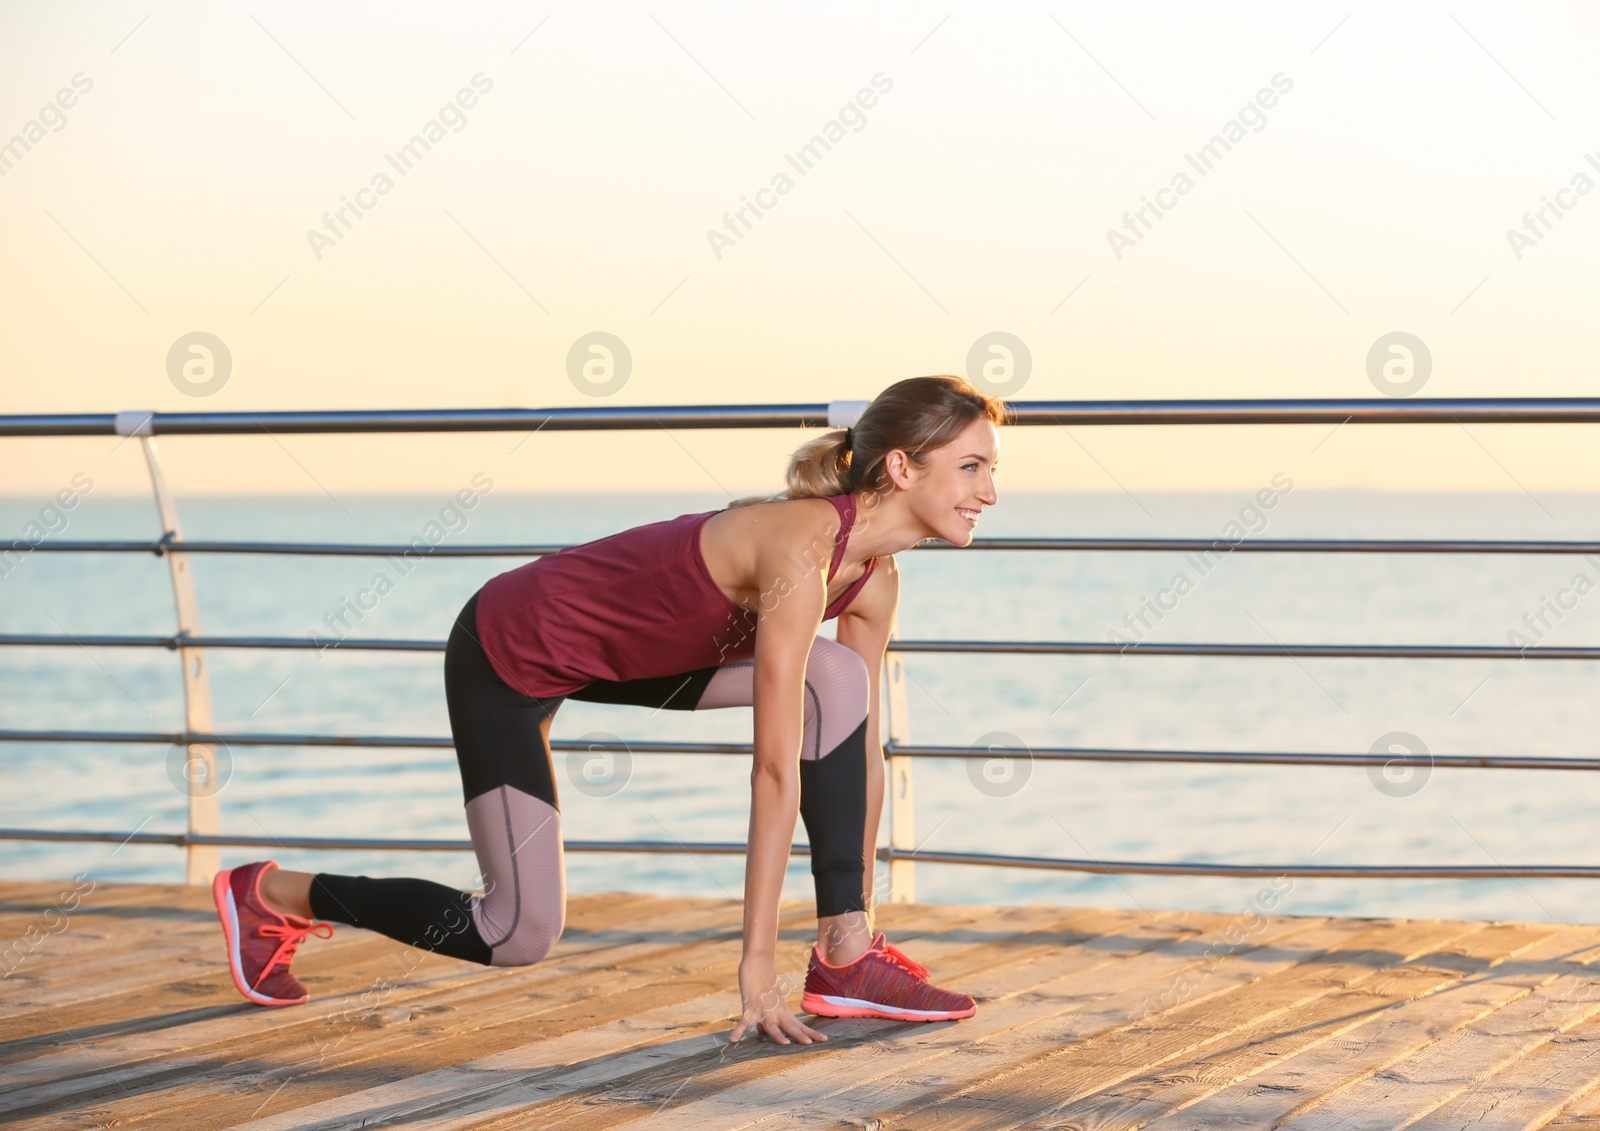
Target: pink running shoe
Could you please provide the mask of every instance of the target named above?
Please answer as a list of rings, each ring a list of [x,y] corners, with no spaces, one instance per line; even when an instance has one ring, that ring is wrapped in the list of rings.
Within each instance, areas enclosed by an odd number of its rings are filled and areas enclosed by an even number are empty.
[[[804,1011],[818,1016],[841,1017],[875,1017],[906,1021],[939,1021],[970,1017],[977,1011],[973,997],[933,986],[927,981],[928,969],[905,956],[878,932],[867,952],[854,962],[843,966],[831,966],[822,960],[817,946],[813,946],[801,1004]]]
[[[277,1006],[300,1004],[310,999],[303,985],[289,973],[289,966],[299,944],[311,933],[325,939],[332,936],[333,925],[278,913],[265,906],[260,894],[260,878],[266,871],[278,867],[275,861],[263,861],[219,872],[213,880],[213,893],[228,950],[229,964],[236,987],[246,998],[260,1005]],[[321,928],[327,928],[327,934],[319,934]]]
[[[911,959],[892,944],[888,943],[883,931],[878,931],[873,938],[869,949],[875,948],[884,950],[891,958],[901,965],[911,974],[920,980],[926,981],[929,976],[929,972],[925,966]]]

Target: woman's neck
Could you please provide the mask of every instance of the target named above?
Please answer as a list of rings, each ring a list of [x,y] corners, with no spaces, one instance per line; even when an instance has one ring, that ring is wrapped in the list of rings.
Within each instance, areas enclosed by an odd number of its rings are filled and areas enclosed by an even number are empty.
[[[914,546],[929,536],[909,512],[898,505],[894,494],[874,500],[867,492],[864,506],[863,493],[853,493],[856,508],[854,521],[846,550],[846,556],[841,565],[896,553]]]

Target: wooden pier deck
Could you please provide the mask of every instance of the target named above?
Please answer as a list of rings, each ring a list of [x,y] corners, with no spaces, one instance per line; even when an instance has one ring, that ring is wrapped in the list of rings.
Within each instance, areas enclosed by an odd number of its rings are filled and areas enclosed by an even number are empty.
[[[572,897],[567,930],[551,956],[531,968],[496,970],[422,953],[352,927],[304,944],[295,968],[314,996],[308,1005],[267,1010],[244,1002],[231,986],[207,889],[100,884],[63,914],[61,897],[73,884],[0,882],[0,1064],[0,1126],[30,1128],[453,1128],[877,1128],[883,1131],[1024,1128],[1600,1128],[1600,962],[1600,926],[1139,912],[1053,907],[883,906],[878,923],[941,982],[978,998],[977,1017],[941,1025],[822,1019],[828,1044],[781,1047],[761,1038],[725,1043],[738,1007],[739,905],[730,901],[618,893]],[[801,977],[814,926],[807,904],[785,904],[779,970]]]

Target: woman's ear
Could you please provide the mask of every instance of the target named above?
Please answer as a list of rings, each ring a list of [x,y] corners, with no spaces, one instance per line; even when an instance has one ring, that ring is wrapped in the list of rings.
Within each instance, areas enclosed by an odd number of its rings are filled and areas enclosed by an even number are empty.
[[[886,454],[883,465],[885,477],[896,487],[902,489],[909,488],[916,479],[917,468],[912,464],[904,450],[896,448]]]

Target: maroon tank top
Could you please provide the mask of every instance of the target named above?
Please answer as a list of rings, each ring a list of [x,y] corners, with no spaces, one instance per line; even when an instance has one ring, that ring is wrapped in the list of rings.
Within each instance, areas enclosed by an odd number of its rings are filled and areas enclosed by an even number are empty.
[[[600,678],[616,681],[681,673],[754,656],[756,614],[732,602],[714,581],[699,548],[700,528],[715,509],[644,525],[547,555],[491,578],[480,590],[476,614],[478,635],[493,669],[512,689],[541,698],[565,696]],[[841,562],[856,515],[856,498],[849,493],[826,497],[839,513],[841,522],[827,576],[831,582]],[[825,609],[824,620],[845,610],[875,569],[875,558],[869,559],[863,575]]]

